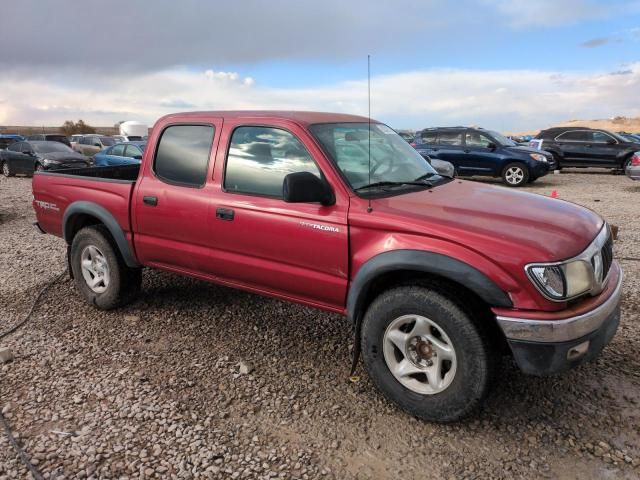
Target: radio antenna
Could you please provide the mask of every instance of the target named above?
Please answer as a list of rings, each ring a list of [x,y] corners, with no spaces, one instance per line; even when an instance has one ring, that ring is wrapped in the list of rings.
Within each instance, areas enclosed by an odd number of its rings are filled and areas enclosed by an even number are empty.
[[[368,100],[368,184],[371,185],[371,92],[370,69],[370,53],[367,56],[367,78]],[[373,209],[371,205],[371,197],[369,196],[368,200],[368,204],[367,213],[371,213]]]

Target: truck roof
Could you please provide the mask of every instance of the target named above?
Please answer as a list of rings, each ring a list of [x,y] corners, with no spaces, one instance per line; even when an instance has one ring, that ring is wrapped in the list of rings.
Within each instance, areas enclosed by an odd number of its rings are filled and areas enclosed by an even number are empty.
[[[307,111],[245,110],[237,110],[235,111],[202,111],[178,113],[166,115],[163,119],[189,118],[214,117],[239,119],[272,118],[270,119],[291,120],[303,125],[307,125],[319,123],[362,122],[369,122],[367,117],[349,114]]]

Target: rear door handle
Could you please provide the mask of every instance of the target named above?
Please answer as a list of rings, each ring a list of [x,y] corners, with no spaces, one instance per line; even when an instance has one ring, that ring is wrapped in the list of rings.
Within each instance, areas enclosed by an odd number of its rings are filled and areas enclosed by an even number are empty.
[[[157,206],[158,202],[158,201],[157,197],[151,196],[144,196],[143,198],[143,202],[148,205],[153,206]]]
[[[233,209],[223,208],[217,208],[216,211],[216,218],[223,220],[230,221],[234,220],[234,211]]]

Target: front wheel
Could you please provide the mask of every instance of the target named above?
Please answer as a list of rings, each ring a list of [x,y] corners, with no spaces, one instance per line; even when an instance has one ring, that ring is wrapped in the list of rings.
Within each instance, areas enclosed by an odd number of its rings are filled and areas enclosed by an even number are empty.
[[[101,309],[107,310],[125,305],[130,302],[136,297],[140,290],[142,278],[140,269],[132,269],[126,266],[107,228],[103,225],[93,225],[82,229],[74,237],[71,247],[71,265],[76,285],[88,302]]]
[[[527,167],[523,164],[514,162],[509,164],[505,166],[502,173],[502,177],[503,181],[507,186],[512,187],[519,187],[524,185],[528,182],[529,176],[529,172]]]
[[[364,361],[369,375],[374,383],[389,400],[408,413],[425,420],[440,422],[456,421],[468,415],[480,406],[488,393],[497,367],[497,355],[487,337],[458,305],[438,292],[424,287],[411,286],[392,289],[377,297],[367,311],[363,320],[361,343]]]

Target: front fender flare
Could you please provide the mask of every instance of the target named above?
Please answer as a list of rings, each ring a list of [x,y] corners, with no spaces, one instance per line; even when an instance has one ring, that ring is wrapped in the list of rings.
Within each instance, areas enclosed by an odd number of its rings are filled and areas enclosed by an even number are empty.
[[[357,321],[362,313],[364,299],[374,279],[385,273],[402,270],[417,271],[435,275],[453,281],[466,287],[491,306],[497,306],[509,308],[513,306],[510,297],[487,276],[475,268],[454,258],[437,253],[417,250],[395,250],[377,255],[369,260],[360,268],[353,281],[347,299],[347,310],[349,319]]]
[[[140,266],[132,252],[124,232],[116,220],[110,212],[103,207],[95,203],[86,201],[77,201],[70,204],[65,211],[63,217],[63,236],[66,242],[70,244],[72,240],[72,224],[71,220],[75,214],[85,214],[97,218],[100,222],[106,226],[116,243],[126,265],[131,268],[139,268]]]

